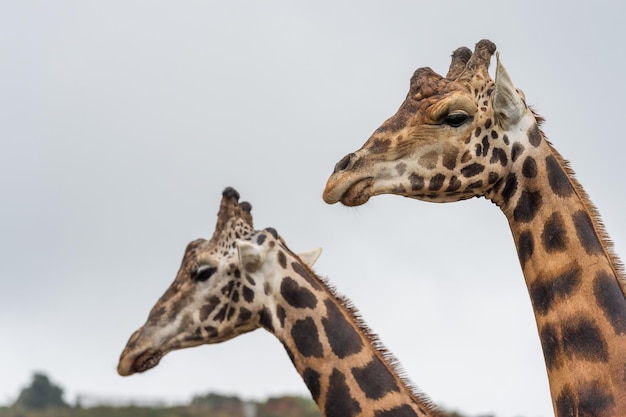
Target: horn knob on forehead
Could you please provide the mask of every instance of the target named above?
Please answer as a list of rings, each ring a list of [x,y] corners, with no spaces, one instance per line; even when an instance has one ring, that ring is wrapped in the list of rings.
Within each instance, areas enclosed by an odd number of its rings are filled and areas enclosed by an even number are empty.
[[[252,205],[248,202],[242,202],[239,204],[241,211],[242,211],[241,216],[248,225],[252,228],[253,228],[253,221],[251,211],[252,209]]]
[[[429,67],[423,67],[416,70],[410,80],[410,89],[409,94],[415,99],[419,99],[430,96],[438,89],[438,84],[444,78]]]
[[[465,68],[467,63],[470,59],[472,55],[472,51],[466,47],[460,47],[455,50],[452,55],[451,63],[446,78],[451,79],[457,78],[461,74]]]
[[[473,54],[467,63],[465,72],[463,78],[471,79],[475,76],[477,72],[482,72],[484,76],[488,76],[488,70],[491,58],[496,50],[496,45],[489,40],[483,39],[476,44]]]
[[[234,200],[235,202],[239,201],[240,195],[234,188],[230,187],[226,187],[223,191],[222,193],[223,199],[225,199]]]
[[[216,227],[212,239],[217,239],[221,234],[230,221],[239,218],[243,219],[245,223],[252,227],[253,226],[252,222],[251,207],[250,203],[246,202],[239,203],[240,194],[233,187],[226,187],[222,193],[222,198],[217,216],[218,217]]]
[[[252,207],[250,203],[248,202],[241,202],[239,205],[241,209],[245,212],[250,213],[252,209]]]

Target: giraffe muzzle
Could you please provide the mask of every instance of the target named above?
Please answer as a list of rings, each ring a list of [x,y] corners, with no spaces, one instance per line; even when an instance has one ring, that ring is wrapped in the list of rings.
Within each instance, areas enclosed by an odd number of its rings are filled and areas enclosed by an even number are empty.
[[[119,362],[117,370],[121,376],[129,376],[136,373],[144,372],[158,365],[164,354],[159,350],[155,351],[146,351],[138,355],[128,356],[127,354],[123,354]]]

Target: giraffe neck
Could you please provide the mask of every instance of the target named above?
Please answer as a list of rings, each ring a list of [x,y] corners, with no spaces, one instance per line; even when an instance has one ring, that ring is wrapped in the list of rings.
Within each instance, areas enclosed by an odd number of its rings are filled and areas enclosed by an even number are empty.
[[[413,391],[407,382],[396,373],[389,357],[375,337],[365,326],[347,300],[337,295],[305,265],[294,258],[290,264],[295,273],[281,280],[280,287],[275,289],[277,295],[275,308],[265,308],[261,316],[261,326],[276,336],[283,345],[322,413],[325,417],[389,417],[393,416],[412,417],[435,416],[439,415],[424,396]]]
[[[557,416],[583,415],[606,416],[626,415],[626,287],[619,262],[612,253],[610,244],[594,208],[562,158],[543,137],[536,125],[525,144],[513,144],[513,169],[497,188],[497,192],[490,198],[500,206],[508,219],[533,307],[544,355],[554,408]]]

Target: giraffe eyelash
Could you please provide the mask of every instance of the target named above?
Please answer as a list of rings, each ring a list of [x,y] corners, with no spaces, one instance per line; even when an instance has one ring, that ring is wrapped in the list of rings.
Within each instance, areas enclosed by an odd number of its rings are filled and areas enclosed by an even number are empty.
[[[450,113],[443,119],[441,123],[452,127],[459,127],[472,119],[472,117],[463,111],[456,111]]]
[[[217,267],[215,267],[208,265],[202,265],[197,268],[193,269],[190,274],[191,277],[194,282],[202,282],[206,281],[217,271]]]

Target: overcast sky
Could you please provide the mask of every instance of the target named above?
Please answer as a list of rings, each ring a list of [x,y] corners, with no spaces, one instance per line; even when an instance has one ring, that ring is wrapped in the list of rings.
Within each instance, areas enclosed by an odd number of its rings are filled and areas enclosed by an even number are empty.
[[[480,198],[453,204],[435,204],[383,195],[356,209],[325,205],[320,196],[334,165],[343,155],[358,148],[403,101],[414,69],[426,65],[445,75],[452,50],[487,37],[496,43],[514,83],[547,120],[543,130],[571,165],[599,210],[619,255],[626,255],[626,187],[620,173],[626,153],[624,130],[626,3],[616,1],[576,2],[561,6],[562,2],[276,1],[170,2],[154,1],[9,1],[0,3],[0,404],[11,403],[36,370],[44,371],[66,390],[66,399],[73,403],[78,393],[117,399],[130,397],[179,401],[210,391],[256,399],[285,394],[309,394],[278,341],[262,330],[222,344],[174,352],[147,374],[123,378],[116,374],[117,359],[130,334],[144,322],[149,310],[173,279],[187,242],[213,233],[222,188],[233,185],[252,204],[256,228],[275,227],[294,251],[325,248],[315,268],[356,304],[367,322],[399,360],[412,380],[438,404],[470,414],[495,413],[500,417],[552,416],[547,378],[532,311],[506,218],[495,206]]]

